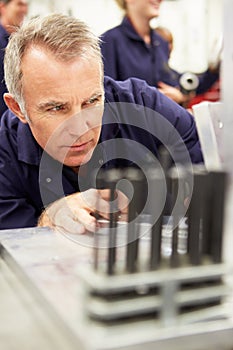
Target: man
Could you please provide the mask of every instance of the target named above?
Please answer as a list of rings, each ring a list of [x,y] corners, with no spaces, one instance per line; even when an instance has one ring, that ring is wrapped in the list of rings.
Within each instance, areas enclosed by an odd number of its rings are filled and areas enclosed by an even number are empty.
[[[5,110],[7,109],[3,98],[3,94],[7,91],[6,86],[4,80],[4,69],[3,64],[5,47],[7,46],[10,34],[14,32],[21,24],[27,14],[28,8],[27,0],[0,0],[0,118]]]
[[[33,19],[12,35],[6,50],[5,59],[5,78],[9,92],[4,95],[5,101],[10,110],[3,115],[0,131],[0,229],[36,226],[39,221],[39,226],[64,227],[70,232],[83,233],[86,229],[93,231],[96,224],[95,213],[107,218],[108,190],[95,190],[91,174],[93,169],[129,166],[143,166],[146,159],[150,164],[153,160],[151,155],[158,156],[158,149],[162,143],[170,148],[174,161],[186,162],[188,158],[194,163],[202,162],[202,155],[193,118],[182,108],[143,81],[135,79],[122,82],[117,82],[107,77],[103,78],[103,68],[99,40],[84,23],[74,18],[62,15],[53,14],[43,18]],[[119,191],[119,210],[123,215],[126,210],[127,198]]]

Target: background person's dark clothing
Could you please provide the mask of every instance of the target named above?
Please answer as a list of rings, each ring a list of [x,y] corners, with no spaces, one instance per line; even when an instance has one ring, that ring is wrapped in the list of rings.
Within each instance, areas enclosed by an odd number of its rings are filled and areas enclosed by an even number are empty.
[[[151,45],[147,45],[134,29],[127,17],[125,17],[120,25],[107,31],[101,36],[102,42],[101,47],[104,63],[105,74],[117,80],[123,80],[134,77],[145,80],[149,85],[156,86],[158,81],[162,81],[170,85],[175,86],[177,83],[177,79],[170,76],[170,72],[167,68],[167,64],[169,55],[168,43],[163,39],[153,30],[151,30]]]
[[[7,90],[6,85],[4,79],[4,52],[6,47],[8,43],[9,38],[9,34],[0,23],[0,120],[2,115],[7,108],[3,98],[3,94],[8,91]]]
[[[150,35],[151,37],[151,44],[148,46],[135,30],[130,21],[126,16],[125,16],[121,24],[107,31],[101,35],[101,48],[104,64],[104,68],[105,74],[116,80],[124,80],[133,77],[145,80],[149,85],[157,87],[158,82],[162,82],[174,87],[180,87],[179,81],[182,74],[169,67],[169,49],[168,44],[156,31],[151,29]],[[198,94],[208,90],[219,77],[219,73],[213,73],[208,70],[199,75],[199,85],[196,92]]]

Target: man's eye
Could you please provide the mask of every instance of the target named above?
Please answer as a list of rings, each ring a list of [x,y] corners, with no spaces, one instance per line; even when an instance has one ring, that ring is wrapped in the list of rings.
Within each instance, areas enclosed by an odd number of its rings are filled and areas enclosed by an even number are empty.
[[[94,97],[89,99],[84,105],[88,106],[93,105],[100,103],[102,99],[102,95],[98,95],[100,96],[96,96]]]
[[[51,111],[59,111],[63,109],[63,106],[61,105],[57,105],[52,107],[48,110]]]
[[[89,104],[93,104],[99,101],[99,98],[95,97],[97,98],[93,98],[89,100]]]

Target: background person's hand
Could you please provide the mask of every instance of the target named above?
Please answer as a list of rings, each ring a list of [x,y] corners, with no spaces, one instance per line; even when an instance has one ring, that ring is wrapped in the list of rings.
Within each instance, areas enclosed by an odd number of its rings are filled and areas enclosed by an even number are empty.
[[[56,230],[62,230],[69,233],[78,234],[82,234],[88,231],[94,232],[96,228],[97,222],[96,216],[99,216],[105,219],[109,219],[110,213],[110,204],[109,200],[110,194],[110,190],[106,189],[102,190],[90,189],[83,192],[73,194],[56,201],[47,207],[39,219],[38,226],[46,226]],[[120,191],[116,191],[115,206],[117,209],[117,213],[121,216],[121,220],[127,218],[128,198]]]
[[[158,86],[159,91],[179,104],[182,104],[187,101],[186,100],[187,96],[186,96],[177,88],[166,84],[162,82],[160,82],[159,81]]]

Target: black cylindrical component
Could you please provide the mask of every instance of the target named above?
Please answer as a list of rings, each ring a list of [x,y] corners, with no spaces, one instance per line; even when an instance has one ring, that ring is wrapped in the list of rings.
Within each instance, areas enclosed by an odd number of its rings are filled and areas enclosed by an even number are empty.
[[[194,265],[199,265],[202,261],[202,228],[204,216],[205,212],[204,209],[206,205],[208,196],[207,180],[206,171],[202,168],[196,167],[198,168],[194,168],[193,177],[193,191],[191,195],[190,203],[188,211],[188,251],[190,263]]]
[[[162,228],[164,208],[166,200],[167,194],[166,178],[162,168],[152,168],[147,171],[146,175],[148,183],[148,212],[150,216],[151,225],[151,241],[149,263],[149,269],[156,269],[159,267],[161,259],[161,254]]]
[[[225,203],[225,198],[227,182],[227,176],[226,172],[222,171],[213,171],[208,175],[209,180],[212,185],[211,196],[211,234],[209,237],[209,252],[213,262],[216,263],[222,263],[222,255],[223,233],[224,225]]]
[[[139,246],[139,225],[138,214],[137,209],[143,195],[143,188],[145,184],[145,178],[141,170],[136,168],[130,168],[125,171],[125,178],[131,183],[133,191],[133,195],[129,203],[128,209],[127,242],[126,270],[131,273],[136,271],[137,267],[138,252]]]
[[[122,176],[122,172],[118,169],[111,169],[105,172],[105,184],[107,189],[108,187],[110,191],[109,202],[110,203],[109,210],[109,227],[108,248],[107,269],[107,273],[110,275],[114,274],[114,273],[116,258],[117,233],[117,218],[119,209],[118,208],[116,189],[118,181],[121,180]]]
[[[173,225],[172,236],[171,252],[170,263],[171,267],[177,267],[179,264],[178,243],[179,239],[178,235],[179,229],[179,222],[184,216],[186,212],[185,205],[185,185],[187,173],[181,165],[176,165],[170,169],[168,175],[170,180],[171,186],[171,193],[172,211],[171,216],[172,214],[172,221]]]

